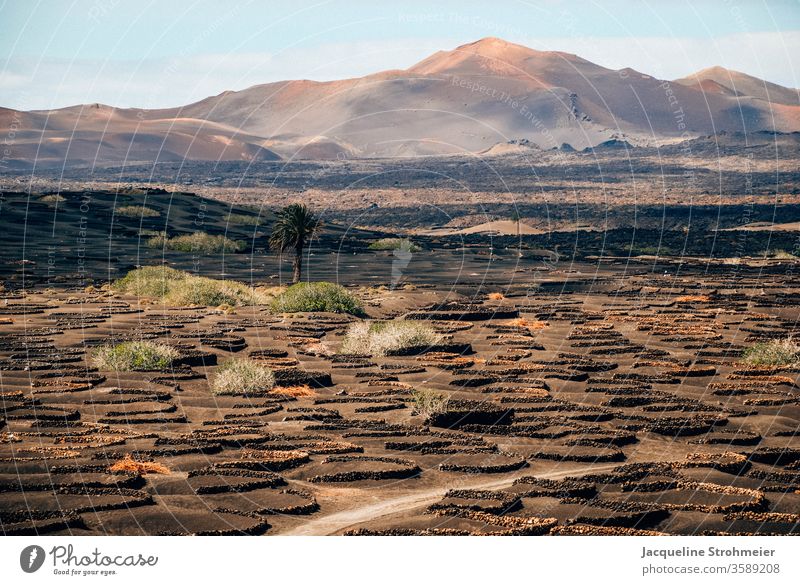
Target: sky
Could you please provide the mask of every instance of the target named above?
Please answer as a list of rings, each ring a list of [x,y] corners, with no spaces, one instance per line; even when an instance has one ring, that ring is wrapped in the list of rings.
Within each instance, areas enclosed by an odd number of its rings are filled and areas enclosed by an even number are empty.
[[[627,67],[664,79],[675,79],[710,66],[720,65],[790,87],[800,87],[800,3],[796,0],[614,0],[610,1],[428,0],[229,1],[215,0],[0,0],[0,106],[26,110],[55,108],[84,103],[102,103],[123,107],[161,108],[190,103],[221,92],[284,79],[329,80],[360,76],[382,70],[407,68],[432,53],[492,35],[536,49],[567,51],[614,70]]]

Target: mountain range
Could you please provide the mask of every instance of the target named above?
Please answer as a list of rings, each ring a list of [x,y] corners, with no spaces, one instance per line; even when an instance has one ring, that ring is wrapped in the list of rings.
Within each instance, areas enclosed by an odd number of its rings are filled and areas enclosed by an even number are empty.
[[[631,69],[611,70],[569,53],[538,51],[495,38],[487,38],[447,51],[440,51],[405,70],[384,71],[363,77],[325,82],[294,80],[257,85],[241,91],[227,91],[181,107],[165,109],[118,108],[100,104],[81,105],[46,111],[20,111],[0,107],[0,125],[14,129],[14,138],[7,143],[2,163],[8,167],[113,164],[124,162],[211,161],[261,161],[503,153],[513,147],[582,149],[608,143],[657,144],[723,132],[800,132],[800,95],[798,91],[716,66],[678,80],[662,80]]]

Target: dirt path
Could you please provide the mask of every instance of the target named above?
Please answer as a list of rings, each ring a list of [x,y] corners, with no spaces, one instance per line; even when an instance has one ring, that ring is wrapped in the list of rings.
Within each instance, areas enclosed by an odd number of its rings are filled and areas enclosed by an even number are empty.
[[[331,535],[359,524],[386,517],[400,515],[420,507],[429,505],[440,500],[451,487],[446,486],[385,500],[338,512],[316,518],[282,533],[286,535]],[[543,479],[560,479],[568,476],[607,471],[620,465],[619,464],[595,465],[537,474],[534,476]],[[500,489],[510,486],[519,476],[532,474],[526,473],[480,483],[459,486],[459,489]]]

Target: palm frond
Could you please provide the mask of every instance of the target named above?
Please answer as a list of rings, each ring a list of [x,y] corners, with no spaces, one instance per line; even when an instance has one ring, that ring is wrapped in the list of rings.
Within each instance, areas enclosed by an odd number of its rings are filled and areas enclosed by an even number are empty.
[[[277,219],[273,227],[269,242],[271,248],[276,251],[284,251],[292,249],[302,248],[318,228],[320,223],[313,213],[305,205],[295,203],[287,206],[277,213]]]

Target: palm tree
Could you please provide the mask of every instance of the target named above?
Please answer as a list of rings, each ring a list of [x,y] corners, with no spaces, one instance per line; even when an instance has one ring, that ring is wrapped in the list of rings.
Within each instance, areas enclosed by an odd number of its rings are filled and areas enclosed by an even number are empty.
[[[302,261],[303,249],[319,227],[320,223],[313,213],[303,204],[294,203],[285,207],[277,213],[277,219],[273,227],[269,242],[271,248],[280,253],[294,250],[293,267],[293,285],[301,281],[302,271]]]
[[[523,257],[521,246],[520,224],[521,218],[519,211],[515,210],[512,214],[512,220],[516,226],[516,237],[519,248],[518,249],[518,257],[521,258]]]

